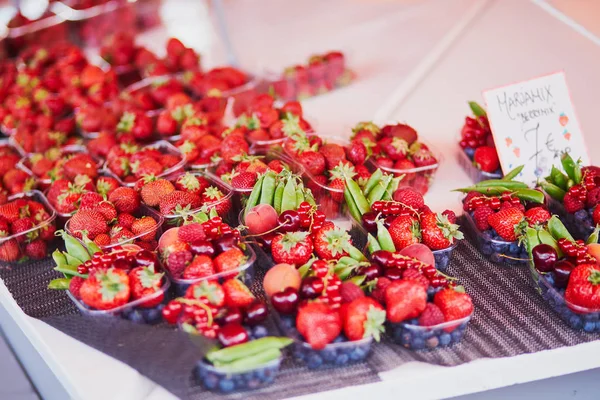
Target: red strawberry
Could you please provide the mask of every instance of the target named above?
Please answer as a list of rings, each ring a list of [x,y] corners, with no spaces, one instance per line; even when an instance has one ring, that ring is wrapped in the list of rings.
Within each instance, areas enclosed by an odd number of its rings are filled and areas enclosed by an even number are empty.
[[[417,167],[422,167],[429,166],[437,164],[437,160],[433,154],[429,149],[421,148],[412,154],[414,165]]]
[[[161,197],[159,204],[160,213],[164,215],[168,215],[176,213],[185,213],[198,208],[201,204],[200,197],[194,194],[177,190],[175,190]]]
[[[93,271],[85,282],[81,286],[80,291],[81,301],[90,307],[101,310],[109,310],[123,305],[127,303],[131,294],[128,274],[123,270],[112,268],[105,270],[97,270]]]
[[[390,322],[397,323],[413,318],[417,317],[422,313],[426,306],[427,300],[427,291],[420,283],[410,280],[398,280],[393,282],[385,289],[385,300],[387,311],[387,317]]]
[[[424,327],[434,326],[443,323],[445,320],[444,315],[438,306],[433,303],[427,303],[426,308],[420,316],[418,321],[420,326],[426,326]]]
[[[354,283],[350,281],[346,281],[341,284],[340,289],[340,295],[342,298],[342,303],[349,303],[358,298],[364,297],[365,294],[361,288]]]
[[[187,266],[183,272],[183,279],[194,279],[205,278],[215,274],[214,264],[212,260],[209,256],[203,255],[198,255],[194,257],[192,262]]]
[[[225,302],[228,307],[233,308],[235,307],[244,308],[248,306],[254,302],[255,298],[246,285],[238,279],[234,278],[228,280],[223,283],[222,287],[225,293]]]
[[[268,163],[268,168],[276,173],[279,173],[283,171],[287,167],[279,160],[273,160]]]
[[[483,206],[476,209],[473,214],[473,218],[476,226],[480,231],[484,231],[490,228],[490,223],[489,225],[488,218],[496,213],[488,206]]]
[[[360,141],[353,141],[350,146],[346,150],[346,154],[347,158],[351,163],[355,165],[359,165],[364,163],[366,159],[368,154],[367,149],[364,144]]]
[[[107,222],[109,223],[116,219],[117,217],[117,211],[113,204],[107,201],[103,201],[98,204],[95,208],[96,211],[103,215]]]
[[[412,244],[419,243],[421,235],[419,224],[417,220],[410,216],[398,216],[393,220],[388,229],[394,243],[396,250],[400,250]]]
[[[563,200],[563,204],[565,208],[565,210],[569,213],[574,213],[585,208],[585,203],[571,193],[567,192],[564,197]]]
[[[463,233],[459,230],[459,226],[455,224],[451,224],[446,216],[442,214],[427,213],[421,216],[421,231],[423,243],[433,250],[439,250],[447,248],[454,244],[456,240],[464,239]]]
[[[37,231],[30,232],[26,234],[23,233],[32,229],[35,225],[34,221],[28,217],[23,217],[13,222],[11,226],[11,231],[12,235],[17,235],[16,240],[21,243],[25,242],[26,240],[35,239],[38,235]]]
[[[430,286],[429,281],[418,268],[408,268],[402,271],[402,279],[405,280],[410,280],[415,281],[421,284],[426,289]]]
[[[226,294],[224,289],[218,282],[214,281],[203,280],[203,281],[196,283],[192,285],[186,290],[185,297],[193,299],[206,299],[212,305],[218,307],[224,307],[226,299]]]
[[[88,237],[92,240],[98,235],[104,233],[108,233],[109,228],[103,215],[96,211],[92,210],[78,210],[68,222],[69,230],[73,236],[80,238],[82,237],[81,232],[86,231]]]
[[[497,153],[495,147],[485,146],[481,146],[476,149],[474,155],[474,162],[477,168],[485,172],[495,172],[499,167],[499,161]]]
[[[424,204],[424,198],[420,193],[409,187],[401,187],[394,192],[393,199],[415,210],[418,210],[422,208]]]
[[[552,217],[549,211],[542,207],[533,207],[525,212],[525,217],[528,222],[529,226],[533,227],[537,224],[542,224],[548,221]]]
[[[187,172],[180,176],[175,182],[175,186],[177,190],[181,190],[201,196],[205,189],[209,187],[210,183],[205,177],[196,175],[192,173]]]
[[[409,145],[404,139],[397,137],[387,137],[379,141],[379,144],[381,148],[392,161],[398,161],[406,158],[409,151]]]
[[[277,263],[285,263],[295,265],[298,267],[306,263],[311,258],[313,250],[313,244],[308,232],[290,232],[278,235],[272,240],[271,249],[273,260]]]
[[[375,287],[371,293],[371,296],[381,304],[385,304],[385,291],[387,287],[393,281],[386,277],[379,277],[377,279]]]
[[[381,128],[381,134],[387,136],[394,137],[398,137],[406,140],[410,145],[417,141],[418,135],[415,129],[410,126],[405,124],[398,123],[393,125],[387,125]]]
[[[326,222],[321,229],[314,233],[313,244],[315,253],[322,259],[327,260],[336,260],[348,255],[347,249],[352,244],[350,236],[347,231],[335,226],[332,222]]]
[[[231,181],[231,186],[237,189],[252,189],[256,183],[257,179],[257,174],[250,172],[243,172],[234,175]]]
[[[122,213],[117,215],[117,225],[122,227],[124,228],[131,229],[131,227],[135,221],[136,219],[133,215],[126,213]]]
[[[202,241],[206,239],[206,234],[203,229],[202,224],[198,223],[190,223],[192,224],[187,224],[180,227],[177,232],[179,240],[183,241],[187,243],[193,243]]]
[[[444,316],[444,321],[450,321],[462,319],[472,314],[473,310],[473,306],[471,297],[463,291],[465,289],[459,286],[454,288],[446,288],[441,290],[434,295],[434,304],[439,307]]]
[[[107,234],[98,234],[93,240],[94,243],[101,247],[110,245],[111,243],[111,239],[109,235]]]
[[[215,208],[219,216],[224,216],[228,213],[231,208],[231,200],[227,198],[225,194],[215,186],[210,186],[212,187],[207,188],[202,195],[202,203],[212,205],[207,208]]]
[[[386,312],[380,304],[372,298],[367,297],[363,297],[355,300],[348,304],[344,315],[343,324],[344,333],[350,341],[359,340],[372,336],[375,340],[379,341],[381,332],[385,332],[384,324],[386,317]]]
[[[120,244],[131,241],[135,235],[128,229],[116,226],[111,229],[109,234],[111,238],[111,244],[115,244],[119,243]]]
[[[313,349],[318,350],[324,349],[326,345],[332,342],[342,332],[342,321],[338,312],[326,304],[319,302],[312,302],[301,307],[298,312],[296,322],[296,326],[299,332]]]
[[[217,272],[222,272],[236,270],[242,266],[247,260],[247,258],[242,251],[238,248],[233,248],[218,255],[213,261]]]
[[[593,211],[592,216],[593,222],[594,220],[594,224],[599,224],[600,222],[600,207],[596,206]]]
[[[101,203],[105,199],[101,195],[95,192],[87,192],[82,195],[81,194],[79,210],[90,210],[95,209],[97,205]]]
[[[225,138],[221,144],[220,149],[221,156],[226,162],[231,161],[235,161],[234,158],[249,153],[249,148],[248,144],[244,138],[237,135],[230,135]]]
[[[580,307],[595,309],[600,309],[600,269],[597,265],[591,264],[581,264],[572,270],[565,293],[565,298],[568,302]]]
[[[130,164],[131,170],[137,179],[142,178],[148,176],[155,176],[160,175],[163,171],[163,166],[157,161],[152,158],[147,157],[140,160],[135,161]]]
[[[326,165],[326,162],[324,157],[321,153],[313,151],[304,151],[299,155],[297,159],[305,168],[307,172],[314,176],[320,175],[324,173]]]
[[[155,231],[157,223],[155,219],[149,216],[144,216],[132,222],[131,229],[132,233],[137,236],[144,233],[147,233],[139,238],[139,240],[146,241],[150,241],[155,239],[156,233]]]
[[[119,213],[133,213],[139,208],[140,204],[140,197],[138,193],[133,189],[128,187],[121,187],[114,190],[109,196],[109,200],[115,207]]]
[[[12,223],[20,218],[19,208],[20,208],[19,204],[15,201],[10,202],[2,205],[0,205],[0,216],[6,220],[10,223]]]
[[[519,231],[524,220],[524,214],[517,208],[508,208],[510,209],[501,210],[494,214],[488,217],[488,221],[491,226],[502,239],[509,241],[513,241],[517,240],[517,232]]]
[[[116,189],[120,186],[117,180],[111,177],[104,177],[102,176],[97,178],[96,185],[96,190],[101,196],[107,197]]]
[[[18,243],[15,239],[8,239],[10,240],[0,241],[0,261],[9,262],[13,262],[18,260],[21,256],[21,252],[20,247]]]
[[[26,244],[25,249],[25,255],[30,258],[36,260],[42,259],[46,257],[47,253],[47,245],[45,241],[41,239],[36,239]]]
[[[80,299],[80,291],[81,287],[85,281],[84,279],[78,276],[73,276],[70,281],[69,286],[69,290],[70,292],[75,298]]]
[[[160,289],[162,285],[162,280],[163,274],[155,272],[153,267],[135,267],[129,273],[129,277],[131,292],[131,297],[136,300],[152,296],[156,296],[139,305],[140,307],[147,308],[151,308],[155,307],[162,302],[164,298],[163,294],[156,294]]]
[[[337,144],[331,143],[327,143],[322,146],[318,151],[322,154],[326,161],[326,169],[331,170],[340,164],[345,162],[346,158],[345,151],[343,147]]]
[[[447,217],[449,222],[453,224],[455,224],[457,219],[456,214],[451,210],[446,210],[441,213]]]

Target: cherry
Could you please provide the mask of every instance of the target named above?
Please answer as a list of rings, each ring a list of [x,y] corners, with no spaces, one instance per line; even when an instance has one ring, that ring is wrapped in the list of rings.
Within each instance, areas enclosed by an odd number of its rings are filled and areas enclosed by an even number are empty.
[[[127,261],[126,259],[118,259],[114,261],[113,260],[112,266],[115,268],[125,270],[129,270],[131,266]]]
[[[243,319],[243,315],[239,308],[229,308],[222,321],[223,325],[230,324],[235,324],[233,323],[241,324]]]
[[[384,275],[386,277],[391,280],[396,280],[401,279],[402,275],[402,270],[398,268],[392,267],[394,268],[389,268],[385,270]]]
[[[371,256],[373,262],[378,265],[385,268],[388,268],[393,266],[393,260],[394,262],[393,254],[392,252],[384,250],[379,250],[374,252]]]
[[[271,302],[276,311],[282,314],[293,314],[296,310],[298,305],[299,299],[298,293],[293,287],[289,287],[275,294],[271,298]]]
[[[398,216],[394,215],[388,215],[384,220],[384,224],[386,228],[389,228],[393,222],[396,218]]]
[[[280,214],[279,219],[280,224],[279,229],[282,232],[292,232],[300,230],[301,224],[300,216],[297,211],[291,210],[286,210]]]
[[[224,347],[228,347],[244,343],[248,341],[249,337],[247,331],[241,325],[236,323],[224,325],[221,329],[220,328],[217,336],[219,341]],[[204,336],[209,336],[207,335],[203,332]]]
[[[558,259],[557,253],[555,249],[551,246],[547,244],[539,244],[532,249],[532,254],[534,265],[537,271],[541,273],[546,273],[552,271],[554,265]]]
[[[256,301],[246,308],[246,315],[245,322],[250,325],[255,325],[260,323],[267,318],[268,311],[266,305],[260,301]]]
[[[166,322],[170,324],[174,324],[176,323],[183,308],[182,304],[177,301],[170,301],[167,305],[162,311],[162,315]]]
[[[365,276],[365,281],[371,281],[378,278],[378,277],[382,275],[382,268],[379,266],[375,264],[371,264],[370,266],[361,268],[359,274]]]
[[[321,295],[324,288],[324,284],[321,278],[313,277],[309,277],[304,279],[301,285],[300,291],[301,297],[308,299],[313,299]]]
[[[215,249],[210,241],[204,240],[203,241],[199,241],[191,243],[190,244],[190,248],[193,254],[196,255],[204,255],[208,256],[212,258],[215,254],[216,253]]]
[[[566,260],[560,260],[554,264],[555,287],[560,288],[566,288],[569,280],[570,275],[572,271],[575,267],[572,263]]]
[[[225,234],[218,238],[213,241],[213,245],[216,253],[222,253],[226,251],[238,247],[239,239],[231,233]]]
[[[377,218],[379,213],[374,211],[371,211],[364,214],[363,213],[362,220],[362,224],[365,229],[370,233],[376,233],[377,231]]]
[[[329,271],[329,265],[326,261],[322,260],[316,260],[311,267],[312,271],[313,271],[315,276],[320,278],[324,278],[327,274]]]
[[[156,262],[156,258],[155,254],[147,250],[142,250],[136,254],[134,258],[135,259],[135,263],[139,266],[150,266],[155,264]]]

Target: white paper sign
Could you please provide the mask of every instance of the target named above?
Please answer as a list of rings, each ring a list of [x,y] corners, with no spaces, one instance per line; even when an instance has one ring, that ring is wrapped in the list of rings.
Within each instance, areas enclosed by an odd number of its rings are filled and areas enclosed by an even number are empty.
[[[571,101],[564,72],[559,72],[530,80],[484,91],[483,95],[486,103],[488,116],[503,172],[506,173],[520,164],[525,166],[518,179],[532,185],[540,178],[548,175],[553,164],[560,168],[560,155],[567,151],[575,161],[580,157],[584,166],[589,164],[589,159],[582,134]]]

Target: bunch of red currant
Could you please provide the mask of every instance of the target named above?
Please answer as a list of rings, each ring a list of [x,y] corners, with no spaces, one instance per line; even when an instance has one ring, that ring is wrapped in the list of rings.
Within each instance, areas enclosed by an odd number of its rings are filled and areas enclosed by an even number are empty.
[[[574,259],[574,260],[577,265],[581,264],[590,263],[596,263],[596,258],[590,254],[589,255],[588,249],[583,240],[571,241],[565,238],[558,239],[558,245],[563,252],[570,258]]]
[[[488,197],[483,195],[474,197],[465,202],[464,207],[464,211],[473,211],[478,208],[483,206],[487,206],[494,210],[499,210],[501,207],[503,202],[510,202],[514,206],[518,206],[522,204],[519,198],[515,197],[509,192],[505,192],[499,197]]]

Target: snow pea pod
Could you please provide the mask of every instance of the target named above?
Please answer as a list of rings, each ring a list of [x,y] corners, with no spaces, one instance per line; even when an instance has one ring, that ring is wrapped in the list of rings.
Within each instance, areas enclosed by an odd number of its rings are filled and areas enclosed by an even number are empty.
[[[270,348],[258,353],[254,354],[244,358],[241,358],[233,362],[218,366],[219,370],[228,373],[236,373],[250,371],[275,360],[281,357],[281,351],[276,348]]]
[[[276,179],[275,175],[272,171],[268,171],[268,172],[264,174],[264,177],[262,182],[261,193],[259,204],[268,204],[272,206],[276,187]]]
[[[551,183],[545,181],[541,181],[540,185],[545,192],[554,199],[560,201],[562,201],[566,193],[563,189]]]
[[[377,241],[379,242],[381,249],[393,252],[397,251],[396,250],[392,238],[389,232],[386,228],[382,221],[377,221]]]
[[[376,238],[372,235],[373,234],[368,233],[368,247],[369,253],[373,254],[376,251],[382,250],[380,245]]]
[[[563,238],[567,239],[571,241],[575,240],[566,228],[556,215],[553,215],[548,222],[547,226],[549,231],[556,240]]]
[[[543,204],[544,200],[544,196],[543,193],[537,190],[526,188],[528,189],[517,189],[513,192],[518,198],[524,201],[536,203]]]
[[[285,337],[265,337],[256,340],[210,352],[206,356],[207,359],[214,364],[224,364],[233,362],[265,351],[269,349],[281,349],[293,343],[292,339]]]
[[[500,186],[508,189],[529,188],[525,183],[517,181],[510,181],[488,180],[484,180],[476,184],[475,187],[480,187],[484,188],[489,187],[496,187]]]
[[[277,186],[275,191],[273,205],[278,215],[279,214],[281,213],[281,207],[284,189],[285,187],[285,183],[284,181],[280,181]]]
[[[567,187],[568,177],[557,168],[554,166],[552,166],[550,177],[551,179],[550,183],[551,183],[557,186],[563,190],[567,190]]]
[[[348,188],[347,185],[344,191],[344,198],[346,202],[348,209],[349,212],[354,219],[359,222],[361,221],[362,215],[359,210]]]
[[[70,280],[69,278],[58,278],[51,281],[50,281],[48,285],[48,289],[61,290],[66,290],[69,288]]]
[[[262,184],[264,179],[264,175],[261,175],[258,179],[249,197],[245,208],[245,212],[244,216],[253,208],[259,203],[259,200],[261,196]]]
[[[366,213],[370,211],[370,204],[365,197],[358,184],[351,178],[346,177],[345,182],[345,190],[348,190],[352,197],[361,216]],[[358,220],[360,221],[360,217]]]
[[[521,165],[508,172],[508,173],[501,178],[501,181],[511,181],[516,177],[517,177],[524,167],[524,165]]]
[[[296,205],[296,188],[295,179],[290,177],[287,182],[283,191],[281,206],[281,212],[289,210],[294,210]]]
[[[367,182],[364,188],[363,193],[367,196],[370,192],[376,185],[381,179],[383,177],[383,173],[381,169],[377,169],[371,176]]]

